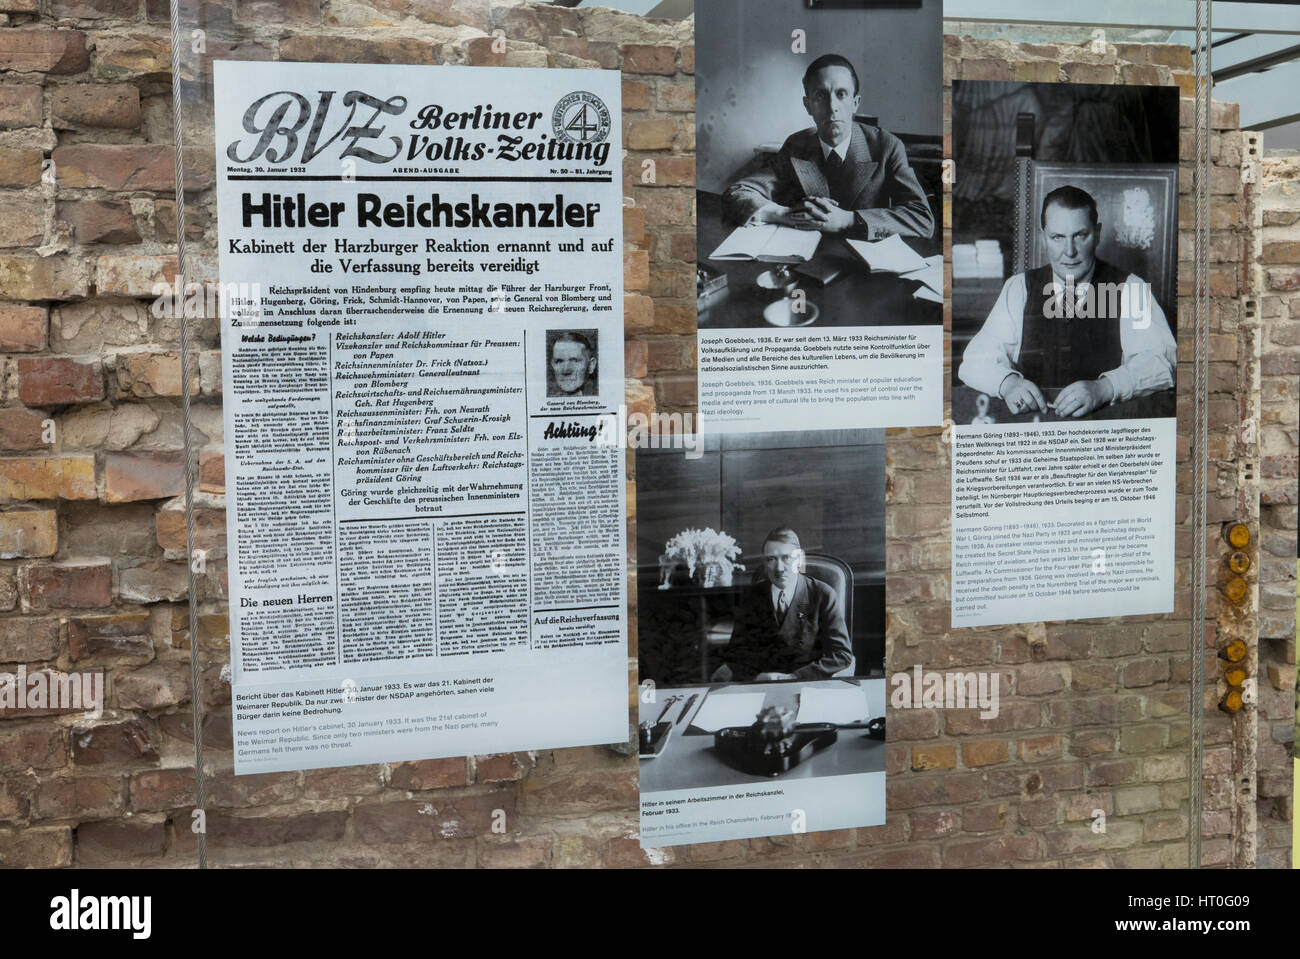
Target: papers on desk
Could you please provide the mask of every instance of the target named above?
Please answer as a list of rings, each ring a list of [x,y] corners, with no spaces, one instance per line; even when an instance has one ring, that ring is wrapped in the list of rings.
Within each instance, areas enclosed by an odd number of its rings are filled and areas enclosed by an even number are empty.
[[[874,272],[888,272],[901,274],[921,270],[926,267],[927,261],[914,251],[897,235],[892,235],[882,240],[876,241],[845,240],[849,246],[869,267]]]
[[[914,298],[926,300],[930,302],[943,303],[943,254],[937,254],[930,257],[924,258],[924,266],[919,269],[900,274],[901,278],[918,281],[923,285],[913,293]]]
[[[846,724],[860,722],[869,718],[866,697],[862,688],[853,684],[845,684],[832,687],[809,687],[801,690],[797,723],[815,723]]]
[[[710,254],[709,259],[725,261],[739,261],[752,260],[781,263],[802,263],[812,258],[823,234],[815,230],[802,230],[777,224],[762,224],[754,226],[743,226],[736,229]]]
[[[707,732],[713,733],[723,728],[753,725],[759,712],[764,708],[765,695],[762,691],[753,693],[708,694],[692,720],[691,725]]]
[[[954,244],[952,249],[954,278],[1002,278],[1004,271],[1003,257],[999,242],[995,240],[981,240],[974,243]]]

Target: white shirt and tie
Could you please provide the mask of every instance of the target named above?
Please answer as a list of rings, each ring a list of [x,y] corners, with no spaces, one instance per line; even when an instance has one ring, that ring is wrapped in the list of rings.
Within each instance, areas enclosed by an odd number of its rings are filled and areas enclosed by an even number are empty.
[[[1151,293],[1148,284],[1130,273],[1121,292],[1119,314],[1122,361],[1120,366],[1101,374],[1113,387],[1113,403],[1173,387],[1177,355],[1177,347],[1162,309]],[[1029,294],[1024,273],[1017,273],[1006,280],[997,300],[981,328],[967,344],[957,377],[968,386],[991,396],[999,396],[1002,382],[1011,374],[1020,375],[1016,368],[1022,343],[1024,310]],[[1077,310],[1089,290],[1094,270],[1087,277],[1074,283]],[[1061,314],[1068,315],[1061,302],[1067,285],[1053,275],[1053,286]]]

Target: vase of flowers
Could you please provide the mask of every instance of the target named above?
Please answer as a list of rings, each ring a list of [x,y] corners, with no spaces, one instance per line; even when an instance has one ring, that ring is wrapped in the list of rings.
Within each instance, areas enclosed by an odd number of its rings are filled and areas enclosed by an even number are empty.
[[[686,565],[690,577],[703,587],[731,586],[735,569],[744,569],[743,565],[734,561],[742,552],[734,538],[724,532],[709,528],[701,529],[689,528],[670,538],[660,559],[660,589],[671,588],[671,573],[682,564]]]

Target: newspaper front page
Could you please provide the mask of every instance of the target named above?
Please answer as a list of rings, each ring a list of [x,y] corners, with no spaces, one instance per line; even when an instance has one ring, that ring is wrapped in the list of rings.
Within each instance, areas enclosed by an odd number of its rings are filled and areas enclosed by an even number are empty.
[[[249,773],[622,741],[627,737],[624,454],[596,435],[623,400],[619,74],[605,71],[217,62],[215,86],[231,620],[236,772]]]

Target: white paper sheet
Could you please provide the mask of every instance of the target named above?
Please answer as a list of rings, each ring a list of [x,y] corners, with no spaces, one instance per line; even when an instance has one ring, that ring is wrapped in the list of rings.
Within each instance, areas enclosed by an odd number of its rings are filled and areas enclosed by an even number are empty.
[[[825,723],[844,724],[858,722],[869,719],[866,698],[862,689],[857,685],[846,684],[835,687],[811,687],[803,689],[800,694],[800,702],[797,723]]]
[[[914,251],[897,235],[892,235],[886,239],[875,241],[846,240],[851,249],[866,262],[873,272],[881,272],[904,273],[922,269],[926,266],[926,260]]]
[[[753,724],[765,701],[765,694],[761,692],[751,693],[709,693],[690,725],[709,732],[714,732],[723,728],[738,726],[749,726]]]
[[[933,292],[939,294],[941,301],[943,290],[943,254],[937,254],[923,259],[925,264],[922,268],[901,274],[902,278],[921,282]]]

